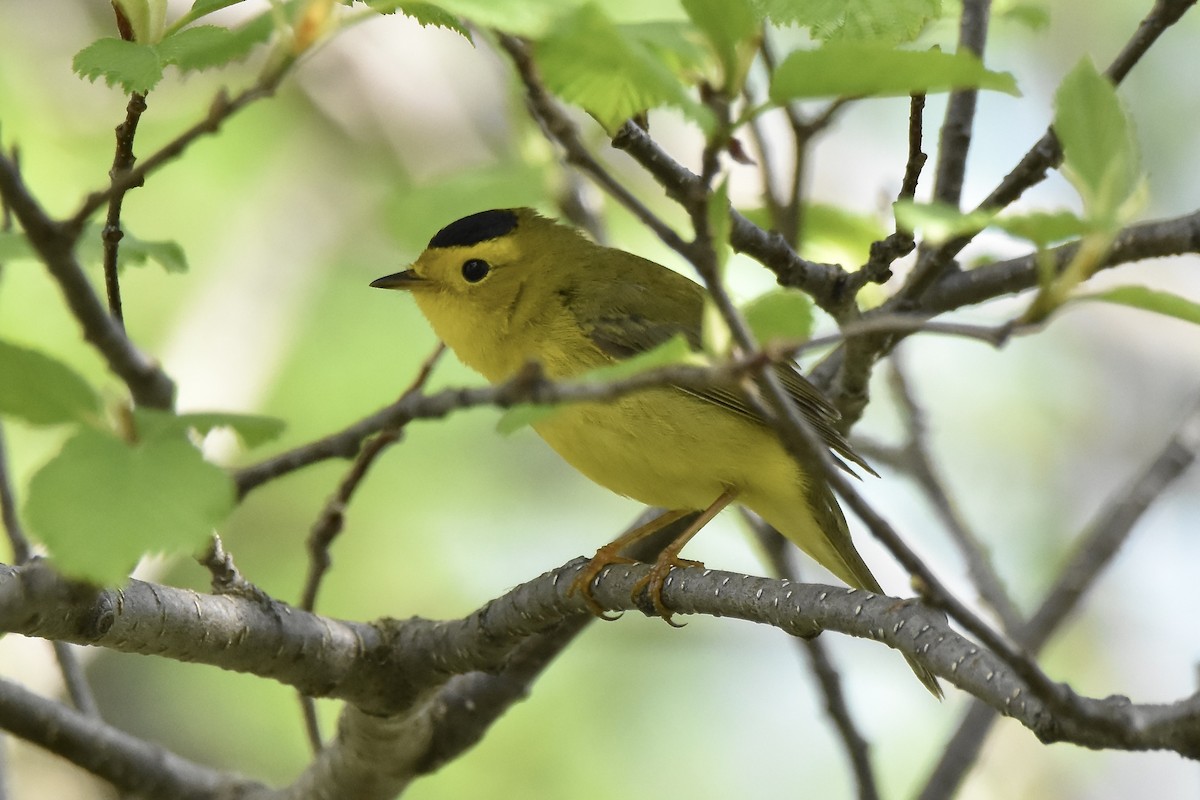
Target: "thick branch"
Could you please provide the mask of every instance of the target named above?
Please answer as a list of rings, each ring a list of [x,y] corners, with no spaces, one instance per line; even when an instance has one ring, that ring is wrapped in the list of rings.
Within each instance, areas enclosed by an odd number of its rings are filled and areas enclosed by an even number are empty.
[[[453,675],[503,669],[514,647],[531,636],[588,613],[584,600],[566,591],[586,560],[580,559],[522,585],[460,621],[386,620],[370,625],[325,619],[277,604],[265,604],[238,597],[217,597],[132,581],[122,590],[82,591],[42,567],[0,568],[0,629],[209,664],[279,680],[315,696],[340,697],[373,714],[394,714],[424,701]],[[787,632],[810,633],[813,626],[878,641],[920,661],[942,677],[1028,727],[1044,741],[1071,741],[1087,747],[1139,750],[1169,749],[1191,758],[1200,758],[1200,695],[1171,704],[1131,704],[1126,698],[1073,698],[1086,717],[1055,715],[997,655],[956,633],[941,616],[917,603],[851,589],[793,583],[696,568],[674,571],[664,585],[663,600],[678,614],[708,614],[769,624]],[[593,585],[593,596],[602,606],[615,610],[635,610],[632,591],[650,568],[643,563],[605,570]]]

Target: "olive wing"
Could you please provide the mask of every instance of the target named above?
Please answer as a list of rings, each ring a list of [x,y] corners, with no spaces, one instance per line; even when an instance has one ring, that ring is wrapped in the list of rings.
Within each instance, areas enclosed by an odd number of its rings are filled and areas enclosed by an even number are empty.
[[[619,361],[650,350],[681,333],[693,349],[701,348],[704,290],[698,284],[653,262],[637,259],[638,267],[650,281],[639,275],[610,276],[602,285],[589,287],[591,297],[601,292],[605,301],[596,305],[605,312],[583,319],[577,313],[576,320],[585,334],[601,351]],[[784,389],[811,428],[834,453],[875,475],[873,470],[852,448],[835,426],[840,414],[820,392],[790,364],[775,364],[774,370]],[[740,386],[732,383],[699,390],[676,388],[765,425],[765,421],[749,404]]]

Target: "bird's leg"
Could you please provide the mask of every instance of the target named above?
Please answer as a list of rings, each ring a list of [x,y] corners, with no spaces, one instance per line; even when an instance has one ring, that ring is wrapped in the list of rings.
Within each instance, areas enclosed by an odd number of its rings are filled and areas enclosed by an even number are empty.
[[[591,584],[606,567],[616,564],[624,564],[637,563],[635,559],[622,555],[621,551],[630,545],[653,534],[691,512],[687,510],[668,510],[650,521],[623,534],[608,544],[598,549],[593,557],[577,576],[568,589],[567,596],[579,593],[593,614],[603,619],[612,619],[592,596]]]
[[[634,586],[632,596],[636,598],[643,589],[647,592],[656,614],[673,626],[681,627],[672,621],[673,612],[666,607],[662,599],[662,593],[665,581],[674,567],[704,566],[700,561],[679,558],[679,554],[682,549],[704,526],[737,497],[737,490],[727,489],[706,509],[693,521],[691,525],[663,550],[646,576]]]

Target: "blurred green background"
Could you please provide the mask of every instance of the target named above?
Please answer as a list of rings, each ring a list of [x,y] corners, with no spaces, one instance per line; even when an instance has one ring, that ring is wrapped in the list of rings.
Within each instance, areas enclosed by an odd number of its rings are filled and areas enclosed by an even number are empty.
[[[263,412],[288,421],[284,440],[250,454],[210,441],[214,457],[242,464],[335,430],[395,399],[436,342],[408,298],[367,288],[368,281],[402,268],[440,226],[468,213],[496,206],[536,205],[551,213],[564,182],[551,150],[528,120],[504,59],[451,33],[388,17],[354,27],[309,56],[273,99],[253,106],[126,197],[125,223],[141,238],[176,240],[188,253],[190,272],[171,276],[152,266],[124,273],[126,321],[132,334],[180,383],[180,408]],[[594,624],[473,752],[411,788],[413,798],[681,796],[700,798],[847,797],[852,788],[844,760],[794,643],[776,631],[727,620],[695,619],[682,630],[628,615],[616,624]],[[997,353],[973,342],[925,337],[904,347],[911,379],[926,407],[940,464],[966,517],[992,548],[1002,573],[1026,610],[1042,595],[1080,526],[1158,450],[1200,387],[1200,335],[1194,327],[1129,310],[1083,305]],[[482,409],[411,425],[354,498],[319,609],[337,617],[459,617],[513,586],[610,540],[640,509],[575,475],[528,430],[505,439],[494,432],[498,411]],[[1197,629],[1200,481],[1194,471],[1167,493],[1044,659],[1048,670],[1086,694],[1128,693],[1137,701],[1169,701],[1193,691],[1200,643]],[[113,29],[108,3],[0,1],[0,133],[5,147],[19,145],[26,181],[59,214],[105,183],[125,99],[118,91],[78,79],[69,68],[74,52]],[[157,659],[87,651],[84,655],[108,720],[188,756],[274,782],[286,782],[308,759],[294,694],[268,681]],[[1052,21],[1045,31],[997,21],[987,63],[1016,73],[1025,96],[983,95],[964,199],[980,199],[1044,131],[1058,79],[1086,52],[1105,65],[1151,3],[1072,0],[1045,4]],[[1068,746],[1044,747],[1017,724],[999,724],[963,797],[1195,797],[1200,788],[1196,766],[1169,754],[1095,753]],[[967,702],[955,689],[937,706],[886,648],[830,635],[823,638],[842,668],[852,708],[872,743],[886,797],[906,796],[919,786]],[[1200,205],[1193,119],[1200,119],[1200,96],[1185,76],[1200,74],[1195,13],[1161,41],[1121,90],[1138,123],[1152,197],[1146,216],[1184,214]],[[326,462],[252,493],[221,532],[245,576],[279,599],[296,600],[307,567],[303,540],[346,465]],[[903,172],[907,102],[874,100],[849,109],[815,151],[811,197],[886,218]],[[17,261],[0,272],[0,336],[63,358],[116,397],[120,391],[64,312],[56,289],[39,264]],[[256,74],[254,57],[238,68],[167,79],[150,97],[135,149],[143,156],[201,117],[218,86],[245,86]],[[955,551],[907,480],[885,471],[862,488],[953,587],[967,587]],[[108,791],[71,767],[6,738],[14,797],[97,797]],[[712,567],[762,573],[756,552],[730,514],[688,548]],[[59,691],[47,644],[9,636],[0,641],[0,671],[48,694]],[[1132,266],[1101,277],[1099,283],[1139,282],[1200,298],[1200,262],[1193,256]],[[60,444],[59,433],[6,425],[19,489]],[[684,270],[685,265],[590,189],[613,243]],[[900,430],[882,380],[858,435],[894,442]],[[671,115],[654,115],[654,133],[686,164],[698,159],[696,135]],[[174,557],[144,567],[151,578],[203,590],[207,575],[192,561]],[[589,129],[599,149],[645,198],[674,220],[659,191]],[[886,588],[903,593],[905,577],[865,534],[857,541]],[[1071,204],[1068,184],[1055,174],[1022,202],[1029,208]],[[762,269],[737,261],[734,287],[744,298],[772,283]],[[735,202],[757,205],[755,170],[731,167]],[[481,382],[448,356],[432,378],[434,387]],[[973,322],[1006,320],[1021,305],[1005,300],[958,315]],[[611,13],[674,14],[670,3],[621,3]],[[925,149],[932,150],[944,99],[930,97]],[[983,241],[975,255],[1021,252],[1008,240]],[[330,733],[338,705],[320,705]]]

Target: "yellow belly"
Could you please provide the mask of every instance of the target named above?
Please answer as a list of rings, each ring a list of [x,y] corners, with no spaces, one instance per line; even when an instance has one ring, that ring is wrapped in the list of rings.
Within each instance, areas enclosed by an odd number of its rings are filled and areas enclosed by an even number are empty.
[[[576,469],[600,485],[646,504],[670,509],[695,510],[707,508],[726,490],[736,491],[737,502],[756,512],[804,551],[848,583],[857,587],[875,584],[861,560],[839,551],[853,548],[840,517],[827,531],[816,521],[805,495],[807,477],[769,429],[723,408],[672,389],[656,389],[630,395],[608,404],[572,404],[533,425],[542,438]],[[846,539],[840,548],[832,539]]]
[[[744,495],[763,492],[800,498],[803,485],[800,470],[768,429],[725,409],[672,389],[656,389],[630,395],[608,404],[573,404],[534,425],[538,433],[571,465],[600,485],[646,504],[675,509],[701,509],[709,506],[724,490],[733,489]]]

